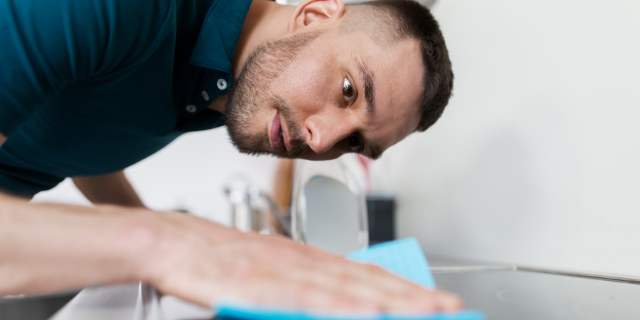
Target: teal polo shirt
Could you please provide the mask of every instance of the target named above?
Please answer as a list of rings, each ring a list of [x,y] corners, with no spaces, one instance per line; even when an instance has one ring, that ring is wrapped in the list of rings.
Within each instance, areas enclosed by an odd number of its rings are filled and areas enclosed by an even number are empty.
[[[0,191],[28,197],[55,186],[67,177],[100,175],[119,171],[155,153],[185,132],[215,128],[224,124],[223,115],[206,108],[213,99],[227,93],[232,84],[231,67],[235,48],[252,0],[0,0],[0,131],[9,138],[0,149]]]

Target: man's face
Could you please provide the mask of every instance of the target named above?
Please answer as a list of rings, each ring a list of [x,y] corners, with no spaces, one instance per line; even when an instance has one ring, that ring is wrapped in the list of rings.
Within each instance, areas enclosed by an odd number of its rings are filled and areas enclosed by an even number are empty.
[[[320,31],[309,31],[288,36],[257,48],[247,61],[231,92],[226,109],[227,125],[232,141],[241,152],[253,154],[272,154],[282,157],[322,160],[333,159],[350,152],[357,152],[369,157],[375,157],[414,131],[419,121],[419,105],[423,88],[422,76],[423,68],[418,40],[406,39],[386,48],[377,44],[362,32],[343,34],[334,28]]]

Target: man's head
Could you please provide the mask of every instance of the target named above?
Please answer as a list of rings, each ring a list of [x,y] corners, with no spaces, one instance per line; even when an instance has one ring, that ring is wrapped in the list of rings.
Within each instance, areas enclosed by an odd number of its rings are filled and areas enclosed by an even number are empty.
[[[415,131],[424,131],[439,118],[451,94],[453,77],[446,47],[438,25],[427,9],[410,0],[383,1],[345,6],[342,0],[307,0],[296,7],[288,27],[289,33],[282,38],[265,43],[257,48],[247,60],[239,77],[234,83],[226,109],[227,125],[232,140],[241,152],[255,154],[267,153],[285,157],[299,157],[316,160],[336,158],[345,153],[358,152],[375,159],[386,149]]]

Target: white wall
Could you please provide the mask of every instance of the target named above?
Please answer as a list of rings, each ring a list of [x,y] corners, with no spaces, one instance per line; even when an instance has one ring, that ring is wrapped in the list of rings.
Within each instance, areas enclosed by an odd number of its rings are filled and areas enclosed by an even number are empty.
[[[429,253],[459,258],[511,263],[550,268],[640,276],[640,1],[539,0],[535,1],[485,0],[443,0],[436,3],[434,14],[440,22],[449,48],[456,78],[454,95],[442,119],[425,134],[416,134],[396,146],[372,168],[377,189],[395,192],[399,195],[399,236],[417,236]]]
[[[243,174],[266,190],[271,190],[277,159],[270,157],[252,157],[239,154],[229,141],[225,128],[219,128],[214,130],[185,134],[161,151],[126,170],[127,176],[147,206],[159,210],[186,209],[193,213],[225,224],[230,223],[230,207],[223,190],[225,183],[231,179]],[[69,179],[52,190],[35,195],[34,201],[50,201],[89,205],[89,203],[75,187]]]

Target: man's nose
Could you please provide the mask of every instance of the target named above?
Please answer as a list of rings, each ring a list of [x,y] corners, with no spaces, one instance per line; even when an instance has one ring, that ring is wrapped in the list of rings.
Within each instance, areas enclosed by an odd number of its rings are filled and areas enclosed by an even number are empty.
[[[305,122],[307,132],[306,135],[306,143],[313,152],[317,154],[322,154],[330,150],[333,146],[346,137],[351,133],[352,127],[348,120],[343,117],[335,115],[325,115],[324,117],[316,116],[308,118]]]

